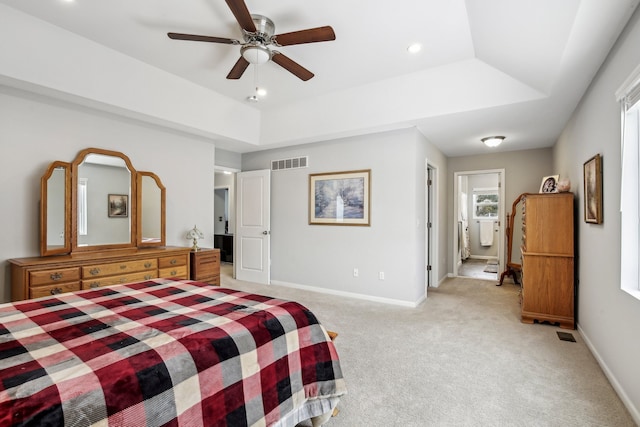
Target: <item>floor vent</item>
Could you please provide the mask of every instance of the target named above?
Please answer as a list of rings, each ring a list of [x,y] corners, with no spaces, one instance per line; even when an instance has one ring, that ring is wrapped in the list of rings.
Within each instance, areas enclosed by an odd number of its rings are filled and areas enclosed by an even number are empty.
[[[308,156],[301,156],[303,157],[288,158],[290,159],[272,160],[271,163],[271,170],[274,171],[293,169],[304,168],[308,167]]]
[[[565,332],[559,332],[558,330],[557,334],[559,339],[564,341],[575,342],[576,342],[575,338],[574,338],[573,334]]]

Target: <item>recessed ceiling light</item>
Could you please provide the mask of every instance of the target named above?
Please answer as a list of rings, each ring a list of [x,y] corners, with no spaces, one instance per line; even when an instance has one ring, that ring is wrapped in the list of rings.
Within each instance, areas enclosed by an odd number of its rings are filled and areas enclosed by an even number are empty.
[[[247,99],[248,102],[257,103],[259,100],[257,95],[254,95],[247,97]]]
[[[267,93],[266,89],[262,88],[256,88],[256,95],[260,97],[266,96],[267,94]]]
[[[410,53],[414,54],[419,52],[420,51],[422,47],[420,43],[414,43],[410,45],[409,45],[407,49],[409,53]]]

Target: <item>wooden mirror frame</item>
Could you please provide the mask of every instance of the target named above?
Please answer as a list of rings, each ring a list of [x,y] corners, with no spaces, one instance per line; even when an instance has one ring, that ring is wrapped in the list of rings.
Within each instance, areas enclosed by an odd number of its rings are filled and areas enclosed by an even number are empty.
[[[518,204],[530,193],[522,193],[514,201],[512,205],[512,209],[510,214],[507,214],[507,226],[506,230],[507,246],[507,256],[505,265],[505,269],[501,274],[498,286],[502,285],[505,277],[510,276],[514,280],[515,284],[519,284],[518,279],[518,272],[521,271],[521,264],[512,262],[513,246],[514,223],[518,208]]]
[[[151,172],[147,172],[137,171],[137,215],[136,219],[137,227],[137,235],[136,240],[138,247],[159,246],[166,246],[166,189],[158,176]],[[153,179],[157,186],[160,192],[160,202],[159,211],[160,216],[159,220],[160,224],[160,233],[159,240],[147,241],[144,239],[143,232],[143,214],[144,210],[143,199],[143,177],[149,177]]]
[[[45,173],[41,178],[40,227],[40,254],[44,256],[92,252],[116,249],[133,249],[139,247],[166,246],[166,190],[158,176],[151,172],[137,172],[127,155],[119,152],[97,148],[87,148],[78,153],[72,163],[57,161],[52,162]],[[130,238],[128,242],[111,244],[78,246],[78,194],[78,167],[89,154],[95,154],[118,157],[123,160],[130,173],[130,185],[128,215],[130,222]],[[51,195],[48,192],[47,184],[54,171],[60,167],[65,167],[64,222],[64,244],[60,247],[51,248],[47,241],[48,199]],[[142,180],[144,176],[152,177],[160,191],[160,237],[152,241],[142,242],[142,212],[138,210],[142,205],[143,194],[142,187]],[[107,203],[105,199],[105,215],[107,215]]]
[[[136,171],[128,157],[122,153],[98,148],[88,148],[79,153],[72,163],[71,216],[71,252],[80,252],[97,251],[111,249],[131,248],[136,246],[136,214],[137,212],[135,203],[133,201],[137,200],[136,182]],[[129,223],[129,241],[125,243],[118,243],[99,245],[95,245],[79,246],[78,241],[78,199],[77,194],[79,174],[77,169],[85,160],[91,154],[115,157],[122,159],[129,170],[130,176],[129,186],[130,190],[128,195],[129,199],[128,215]],[[105,199],[105,216],[106,214],[106,201]]]
[[[69,201],[71,196],[71,164],[67,162],[53,161],[41,178],[41,183],[40,230],[41,235],[40,242],[40,251],[43,256],[62,254],[69,253],[71,249],[71,225],[69,220],[70,210],[70,205]],[[64,193],[62,203],[64,206],[63,223],[63,244],[58,247],[53,248],[49,243],[48,235],[49,231],[49,210],[48,202],[49,188],[48,184],[55,170],[61,168],[65,168],[64,185]]]

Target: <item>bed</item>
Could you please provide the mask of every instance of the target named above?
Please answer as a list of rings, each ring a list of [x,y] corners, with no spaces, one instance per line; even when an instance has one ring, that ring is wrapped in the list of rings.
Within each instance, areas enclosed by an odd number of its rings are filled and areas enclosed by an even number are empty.
[[[309,310],[297,303],[186,280],[156,279],[147,281],[70,293],[0,305],[0,426],[48,425],[173,426],[293,426],[308,418],[317,426],[326,420],[346,390],[336,350],[323,327]]]

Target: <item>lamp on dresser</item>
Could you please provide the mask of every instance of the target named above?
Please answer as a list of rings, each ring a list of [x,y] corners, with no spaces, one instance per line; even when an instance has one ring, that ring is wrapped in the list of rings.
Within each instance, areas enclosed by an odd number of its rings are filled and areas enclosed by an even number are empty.
[[[198,239],[202,239],[204,238],[204,234],[199,229],[198,230],[196,225],[194,225],[194,228],[188,231],[186,235],[186,239],[191,240],[193,241],[193,245],[191,249],[193,251],[197,251],[200,249],[199,248],[197,244]]]

